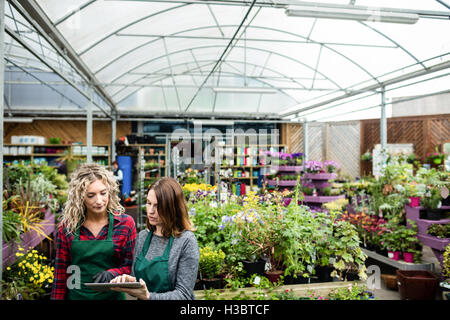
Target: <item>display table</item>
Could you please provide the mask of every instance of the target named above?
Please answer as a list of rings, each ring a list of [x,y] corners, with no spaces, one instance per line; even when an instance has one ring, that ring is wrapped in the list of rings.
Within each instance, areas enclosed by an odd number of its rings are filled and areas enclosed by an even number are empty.
[[[422,270],[434,272],[435,268],[434,264],[432,263],[422,263],[418,264],[414,263],[410,263],[402,261],[397,261],[392,259],[388,257],[366,249],[367,248],[361,248],[362,251],[369,257],[373,259],[391,266],[398,269],[403,270]]]

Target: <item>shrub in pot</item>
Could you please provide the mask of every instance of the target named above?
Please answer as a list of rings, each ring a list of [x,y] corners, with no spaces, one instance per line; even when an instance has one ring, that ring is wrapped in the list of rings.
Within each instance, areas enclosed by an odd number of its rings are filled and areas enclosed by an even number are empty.
[[[424,207],[427,211],[427,219],[432,220],[440,220],[441,210],[440,211],[442,197],[441,197],[440,193],[440,189],[436,186],[427,186],[426,189],[425,193],[420,202],[423,208]]]
[[[202,280],[207,288],[213,287],[217,288],[221,288],[221,280],[220,275],[222,271],[225,258],[225,254],[221,249],[216,250],[209,246],[205,246],[207,247],[200,248],[199,271],[202,276]]]

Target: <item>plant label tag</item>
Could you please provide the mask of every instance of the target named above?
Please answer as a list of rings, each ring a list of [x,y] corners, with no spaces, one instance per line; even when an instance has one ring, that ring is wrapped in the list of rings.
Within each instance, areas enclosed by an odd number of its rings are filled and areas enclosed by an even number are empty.
[[[441,197],[444,199],[446,199],[449,195],[449,191],[447,187],[443,186],[442,188],[441,186],[440,193]]]

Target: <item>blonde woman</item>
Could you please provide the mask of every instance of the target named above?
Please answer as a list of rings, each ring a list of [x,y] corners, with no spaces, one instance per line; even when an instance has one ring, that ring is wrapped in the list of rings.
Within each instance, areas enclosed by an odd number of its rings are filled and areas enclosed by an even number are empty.
[[[54,280],[51,298],[57,300],[61,299],[82,300],[125,299],[124,295],[117,292],[98,292],[86,287],[83,283],[96,282],[108,282],[115,277],[124,274],[130,274],[136,237],[136,230],[134,220],[129,216],[123,213],[124,209],[120,204],[118,185],[112,173],[102,166],[97,164],[82,164],[71,176],[68,193],[68,198],[64,208],[62,219],[58,227],[56,239],[56,254]]]

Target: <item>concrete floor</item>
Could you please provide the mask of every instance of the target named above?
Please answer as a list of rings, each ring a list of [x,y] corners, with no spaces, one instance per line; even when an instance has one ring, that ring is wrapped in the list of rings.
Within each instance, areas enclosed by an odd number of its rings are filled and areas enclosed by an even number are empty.
[[[381,289],[376,289],[372,290],[374,293],[377,300],[401,300],[398,290],[392,290],[387,288],[383,280],[381,282]],[[440,264],[435,256],[432,251],[430,247],[424,245],[422,253],[422,261],[428,263],[434,263],[435,267],[434,273],[440,278],[441,268]],[[439,289],[436,295],[436,300],[442,300],[442,295]]]

